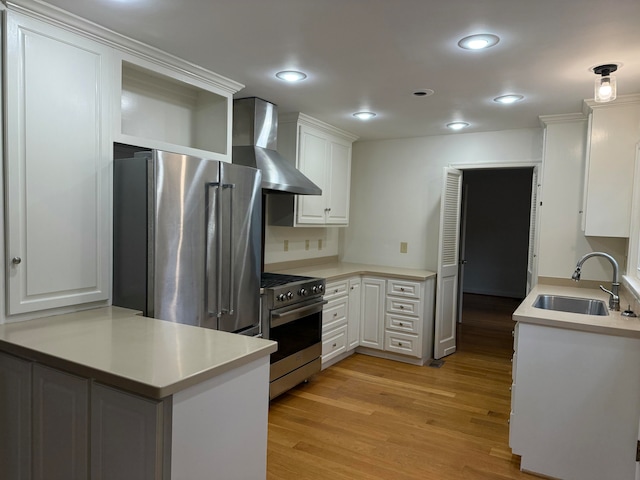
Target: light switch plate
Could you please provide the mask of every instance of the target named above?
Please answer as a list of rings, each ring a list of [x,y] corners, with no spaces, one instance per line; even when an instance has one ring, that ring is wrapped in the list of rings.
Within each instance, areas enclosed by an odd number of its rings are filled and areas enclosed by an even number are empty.
[[[408,251],[408,243],[406,242],[401,242],[400,245],[400,253],[407,253]]]

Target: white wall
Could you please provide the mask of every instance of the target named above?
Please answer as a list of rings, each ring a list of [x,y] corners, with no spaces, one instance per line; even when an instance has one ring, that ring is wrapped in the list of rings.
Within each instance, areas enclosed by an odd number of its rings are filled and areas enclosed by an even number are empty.
[[[341,234],[341,257],[343,261],[436,270],[437,264],[440,203],[443,167],[450,165],[489,164],[512,164],[540,162],[542,158],[542,129],[519,129],[495,132],[459,134],[403,139],[355,142],[353,150],[350,225]],[[400,253],[400,242],[408,242],[408,253]]]
[[[585,237],[581,228],[585,166],[585,150],[587,139],[587,119],[573,119],[569,116],[549,116],[542,119],[546,122],[544,166],[543,165],[539,232],[538,269],[538,276],[543,277],[570,278],[578,259],[583,255],[592,251],[604,251],[615,257],[623,272],[626,266],[627,239],[619,238]],[[582,271],[582,279],[611,282],[612,277],[612,267],[606,260],[595,258],[587,261]]]

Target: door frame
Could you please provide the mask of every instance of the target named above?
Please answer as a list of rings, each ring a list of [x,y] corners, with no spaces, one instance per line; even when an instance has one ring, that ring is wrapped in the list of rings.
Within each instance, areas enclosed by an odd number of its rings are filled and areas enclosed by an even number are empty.
[[[543,161],[537,162],[530,162],[481,163],[473,164],[450,164],[442,168],[444,173],[448,167],[449,168],[462,171],[462,178],[464,181],[464,171],[478,169],[498,169],[531,168],[537,171],[537,191],[532,191],[531,196],[536,198],[538,209],[534,219],[530,223],[534,228],[534,234],[532,240],[530,234],[530,242],[533,240],[533,248],[531,248],[531,243],[528,247],[532,254],[532,271],[533,273],[529,287],[532,288],[537,282],[537,273],[539,238],[539,232],[540,212],[539,208],[542,204],[541,198],[542,188],[540,180],[543,174]],[[462,313],[457,311],[462,308],[461,298],[462,294],[462,289],[457,289],[456,297],[452,299],[454,303],[451,311],[455,312],[456,324],[460,314]],[[439,244],[442,240],[442,230],[439,234]],[[448,351],[451,353],[455,352],[456,347]],[[434,337],[434,353],[435,351],[435,343],[438,339]],[[463,218],[460,216],[458,229]],[[436,292],[437,298],[440,298],[439,292]],[[453,340],[457,345],[457,338]],[[436,331],[439,329],[436,324]],[[461,252],[457,252],[459,257]],[[438,322],[437,315],[435,321]]]

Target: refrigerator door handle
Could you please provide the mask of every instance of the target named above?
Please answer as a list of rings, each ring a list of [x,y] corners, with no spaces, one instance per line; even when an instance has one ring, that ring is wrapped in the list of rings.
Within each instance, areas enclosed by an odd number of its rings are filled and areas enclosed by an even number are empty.
[[[206,292],[205,291],[208,315],[211,317],[220,317],[222,313],[220,308],[221,296],[221,283],[222,269],[221,267],[222,255],[220,224],[221,212],[220,183],[208,183],[207,186],[207,244],[206,248],[207,256],[206,266],[207,272],[206,279],[207,283]],[[212,273],[210,270],[212,258],[215,258],[215,293],[212,289],[211,281]],[[215,251],[212,251],[212,243],[215,243]],[[212,238],[211,231],[212,227],[214,231],[214,238]],[[212,223],[212,213],[214,218]]]
[[[234,233],[233,231],[234,217],[233,201],[236,184],[223,184],[222,189],[228,189],[230,193],[229,198],[229,242],[228,253],[230,266],[229,271],[229,289],[228,310],[222,309],[222,313],[233,315],[234,313],[235,281],[235,258],[233,241],[234,243]],[[222,258],[222,246],[220,246],[220,258]],[[220,280],[220,285],[221,283],[221,277]]]

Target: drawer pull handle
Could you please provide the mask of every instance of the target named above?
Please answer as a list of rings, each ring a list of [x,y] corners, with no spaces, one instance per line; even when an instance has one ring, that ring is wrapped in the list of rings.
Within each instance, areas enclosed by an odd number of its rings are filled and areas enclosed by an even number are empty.
[[[403,286],[402,288],[401,286],[400,291],[404,292],[405,290]]]
[[[337,317],[337,312],[336,312],[332,315],[335,317]]]
[[[337,343],[335,343],[332,345],[332,349],[333,348],[337,347]]]
[[[335,293],[337,294],[339,291],[338,289],[335,289],[334,292]]]
[[[398,342],[398,346],[402,347],[404,345],[400,342]]]
[[[404,310],[404,306],[401,305],[399,308],[402,310],[403,308]]]
[[[401,321],[399,324],[400,327],[403,327],[404,325]]]

